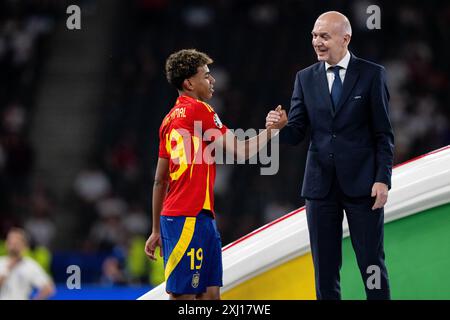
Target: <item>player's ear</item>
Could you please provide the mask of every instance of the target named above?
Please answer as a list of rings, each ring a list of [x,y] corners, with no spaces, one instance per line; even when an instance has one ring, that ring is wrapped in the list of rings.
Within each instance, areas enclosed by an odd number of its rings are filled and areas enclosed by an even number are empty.
[[[185,79],[183,82],[183,88],[189,91],[192,91],[194,88],[192,81],[189,79]]]

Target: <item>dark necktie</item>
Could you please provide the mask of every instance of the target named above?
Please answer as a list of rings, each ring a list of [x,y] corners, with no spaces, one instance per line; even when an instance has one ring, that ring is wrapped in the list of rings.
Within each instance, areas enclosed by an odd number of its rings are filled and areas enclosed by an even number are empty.
[[[342,68],[339,66],[336,66],[328,68],[333,71],[334,75],[334,79],[331,90],[331,96],[333,103],[333,111],[335,112],[339,102],[342,92],[343,85],[339,74],[339,70]]]

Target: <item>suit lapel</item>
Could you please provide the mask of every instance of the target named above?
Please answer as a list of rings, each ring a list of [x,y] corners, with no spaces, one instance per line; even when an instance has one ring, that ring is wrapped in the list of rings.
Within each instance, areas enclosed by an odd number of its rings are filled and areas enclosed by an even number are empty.
[[[356,83],[359,76],[358,64],[357,63],[355,56],[352,54],[351,58],[349,62],[348,68],[346,72],[343,85],[343,89],[341,97],[335,111],[335,115],[340,111],[342,106],[346,101],[353,88]]]
[[[323,62],[319,63],[318,63],[314,73],[314,83],[317,84],[316,89],[316,94],[315,96],[320,100],[327,106],[330,111],[331,115],[334,116],[333,112],[331,96],[330,95],[325,69],[325,65]]]

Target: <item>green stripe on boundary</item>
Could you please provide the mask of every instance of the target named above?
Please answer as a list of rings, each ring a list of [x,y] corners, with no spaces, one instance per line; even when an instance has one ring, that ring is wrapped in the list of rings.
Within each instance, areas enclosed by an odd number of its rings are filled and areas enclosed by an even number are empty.
[[[450,203],[385,224],[385,242],[386,264],[388,269],[390,282],[392,299],[416,299],[420,300],[435,299],[450,299]],[[365,299],[365,292],[350,239],[346,238],[343,242],[343,264],[341,272],[342,299]]]

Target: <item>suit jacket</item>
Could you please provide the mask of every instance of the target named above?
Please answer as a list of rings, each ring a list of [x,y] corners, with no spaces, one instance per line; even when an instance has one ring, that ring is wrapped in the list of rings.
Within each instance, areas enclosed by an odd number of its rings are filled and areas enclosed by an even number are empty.
[[[391,187],[391,179],[393,160],[394,136],[389,117],[389,95],[385,78],[385,70],[383,66],[358,58],[352,54],[344,79],[342,95],[333,113],[331,96],[328,87],[324,62],[319,62],[298,72],[296,76],[287,125],[280,131],[280,142],[295,145],[304,139],[307,128],[311,127],[311,138],[308,151],[304,181],[301,195],[306,198],[317,199],[325,197],[328,193],[334,177],[338,179],[341,189],[347,196],[354,197],[370,196],[373,182],[382,182]]]

